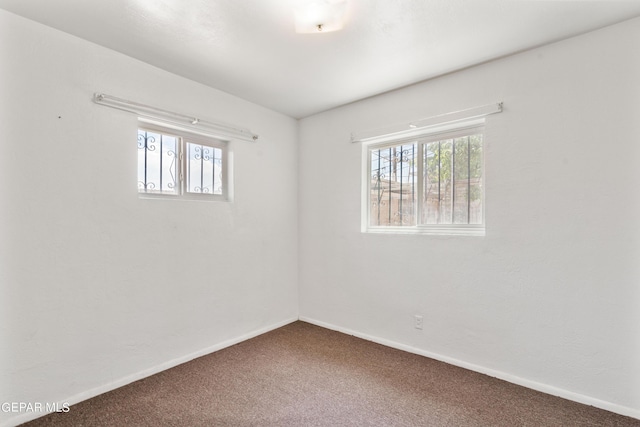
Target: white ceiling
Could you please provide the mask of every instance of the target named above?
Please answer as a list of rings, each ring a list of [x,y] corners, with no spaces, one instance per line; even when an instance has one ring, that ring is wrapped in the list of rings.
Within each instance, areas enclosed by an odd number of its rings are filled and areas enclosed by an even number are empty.
[[[343,30],[329,33],[297,34],[294,30],[294,10],[303,0],[0,0],[0,7],[7,10],[107,47],[179,75],[186,77],[296,118],[304,117],[318,112],[463,68],[639,16],[640,1],[588,0],[349,0],[347,21]]]

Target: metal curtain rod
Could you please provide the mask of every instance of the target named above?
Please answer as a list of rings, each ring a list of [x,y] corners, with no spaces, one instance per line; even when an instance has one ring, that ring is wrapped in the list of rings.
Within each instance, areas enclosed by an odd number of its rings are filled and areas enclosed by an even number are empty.
[[[494,104],[490,104],[443,114],[399,125],[390,126],[382,129],[360,132],[351,134],[351,142],[355,143],[360,142],[364,143],[388,137],[401,137],[405,136],[410,137],[430,130],[430,128],[438,128],[444,125],[476,119],[492,114],[501,112],[503,108],[503,102]]]
[[[258,140],[259,136],[253,133],[248,129],[226,124],[208,121],[195,117],[169,111],[101,93],[95,93],[93,99],[96,104],[107,106],[136,114],[142,118],[153,119],[172,124],[189,131],[212,136],[224,139],[239,139],[247,141],[254,142]]]

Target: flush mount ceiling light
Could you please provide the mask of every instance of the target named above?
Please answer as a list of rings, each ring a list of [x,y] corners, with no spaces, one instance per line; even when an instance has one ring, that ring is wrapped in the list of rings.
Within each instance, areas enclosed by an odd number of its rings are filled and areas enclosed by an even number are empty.
[[[295,28],[297,33],[319,33],[336,31],[343,28],[346,14],[347,4],[347,0],[314,0],[303,2],[295,11]]]

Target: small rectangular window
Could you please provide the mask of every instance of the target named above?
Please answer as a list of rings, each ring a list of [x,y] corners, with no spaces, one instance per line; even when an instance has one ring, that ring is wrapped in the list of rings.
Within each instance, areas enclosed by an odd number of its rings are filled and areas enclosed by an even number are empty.
[[[228,199],[227,173],[228,163],[226,142],[212,138],[187,133],[145,124],[138,129],[137,145],[138,149],[138,190],[141,194],[153,196],[169,196],[202,200]]]
[[[363,231],[378,232],[484,235],[483,142],[483,126],[477,122],[435,134],[425,134],[397,141],[387,139],[384,143],[365,145],[363,155],[367,156],[366,187],[363,192],[367,213],[363,218]]]

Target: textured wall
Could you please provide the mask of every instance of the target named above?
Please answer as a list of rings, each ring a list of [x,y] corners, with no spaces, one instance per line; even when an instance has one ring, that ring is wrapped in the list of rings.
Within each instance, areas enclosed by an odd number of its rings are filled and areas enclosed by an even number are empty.
[[[582,36],[452,74],[303,119],[300,124],[300,314],[302,318],[434,355],[552,392],[640,417],[640,233],[638,225],[640,210],[638,165],[640,158],[640,20],[636,19]],[[348,142],[351,134],[500,101],[504,101],[505,112],[488,117],[486,128],[486,237],[457,237],[364,234],[360,232],[361,146]],[[424,315],[424,330],[413,329],[413,314]]]
[[[106,388],[122,379],[225,342],[297,318],[297,121],[168,73],[116,53],[0,10],[0,388],[0,402],[55,402]],[[258,143],[232,142],[235,174],[235,201],[210,203],[139,199],[137,192],[136,116],[93,104],[91,99],[95,90],[179,112],[246,126],[262,136]],[[0,412],[0,424],[16,414]]]

